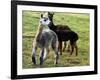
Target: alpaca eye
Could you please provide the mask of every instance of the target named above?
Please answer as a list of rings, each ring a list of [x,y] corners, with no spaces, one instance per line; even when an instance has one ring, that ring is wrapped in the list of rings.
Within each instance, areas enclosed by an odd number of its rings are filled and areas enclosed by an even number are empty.
[[[43,20],[46,22],[46,19]]]

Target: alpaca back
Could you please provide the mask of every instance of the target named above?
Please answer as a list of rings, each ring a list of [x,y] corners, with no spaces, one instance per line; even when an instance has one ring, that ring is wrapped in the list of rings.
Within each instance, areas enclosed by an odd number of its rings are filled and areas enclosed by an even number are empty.
[[[42,33],[42,35],[44,39],[43,40],[45,41],[44,46],[46,47],[51,44],[54,44],[58,46],[58,38],[55,32],[49,29],[44,29]]]
[[[52,43],[57,44],[58,47],[58,43],[56,42],[58,42],[58,38],[55,32],[49,29],[43,29],[42,32],[38,33],[36,36],[36,37],[35,41],[38,47],[43,48],[44,47],[45,48],[52,44]]]

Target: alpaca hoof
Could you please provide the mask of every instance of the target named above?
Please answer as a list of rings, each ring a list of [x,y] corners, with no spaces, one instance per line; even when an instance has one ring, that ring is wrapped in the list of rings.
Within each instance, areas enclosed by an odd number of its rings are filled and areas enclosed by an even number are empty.
[[[67,50],[67,52],[70,52],[70,50]]]
[[[35,57],[32,56],[32,61],[35,66],[36,64],[36,62]]]
[[[43,65],[39,65],[39,68],[43,68]]]
[[[64,52],[66,50],[61,50]]]
[[[43,63],[43,57],[40,57],[40,65],[44,64]]]
[[[78,56],[78,54],[75,55]]]
[[[54,62],[54,65],[57,66],[58,62]]]
[[[62,55],[62,53],[59,54]]]
[[[40,62],[40,66],[42,66],[44,64]]]
[[[72,54],[69,55],[72,56]]]
[[[58,67],[58,65],[56,64],[53,65],[56,67]]]

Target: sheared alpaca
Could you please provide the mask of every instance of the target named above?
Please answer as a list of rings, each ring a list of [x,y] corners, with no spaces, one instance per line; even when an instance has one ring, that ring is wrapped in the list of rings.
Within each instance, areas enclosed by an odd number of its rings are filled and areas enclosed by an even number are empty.
[[[54,13],[53,12],[49,12],[47,13],[49,20],[50,18],[51,23],[48,25],[51,30],[61,30],[59,31],[63,30],[67,30],[71,31],[70,27],[67,25],[54,25],[53,20]],[[61,55],[63,50],[64,52],[66,47],[67,44],[66,43],[69,41],[65,42],[67,41],[64,41],[64,46],[62,51],[62,41],[59,41],[59,45],[60,53]],[[68,43],[68,51],[70,51],[70,45]],[[52,26],[53,26],[53,27],[52,28]]]
[[[46,61],[47,57],[47,56],[49,52],[49,46],[51,46],[54,52],[55,61],[54,62],[55,66],[58,62],[58,55],[59,57],[58,52],[58,38],[55,32],[49,29],[44,29],[45,24],[44,26],[45,23],[46,25],[49,21],[48,19],[46,22],[42,19],[41,21],[42,16],[43,17],[42,13],[40,19],[37,33],[33,42],[32,55],[32,61],[35,65],[36,63],[36,58],[35,60],[36,52],[37,48],[40,48],[41,52],[40,50],[40,65],[42,65],[45,59]]]

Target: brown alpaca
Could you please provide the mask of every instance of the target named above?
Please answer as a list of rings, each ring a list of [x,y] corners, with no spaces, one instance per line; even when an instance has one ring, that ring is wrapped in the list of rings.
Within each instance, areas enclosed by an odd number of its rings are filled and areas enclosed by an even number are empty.
[[[48,26],[51,30],[58,30],[62,31],[63,30],[67,30],[71,31],[70,27],[67,25],[54,25],[53,21],[53,17],[54,13],[50,12],[48,12],[48,18],[49,18],[51,22]],[[64,50],[65,52],[66,45],[66,41],[64,41],[63,40],[64,44],[63,50],[62,49],[62,41],[61,41],[59,41],[59,48],[61,56],[62,54],[62,50],[63,52]],[[70,51],[70,44],[68,44],[68,51]]]

